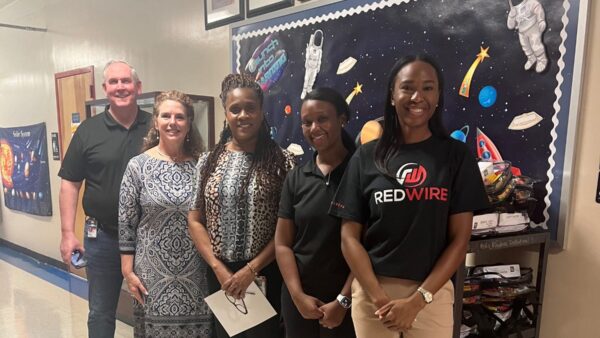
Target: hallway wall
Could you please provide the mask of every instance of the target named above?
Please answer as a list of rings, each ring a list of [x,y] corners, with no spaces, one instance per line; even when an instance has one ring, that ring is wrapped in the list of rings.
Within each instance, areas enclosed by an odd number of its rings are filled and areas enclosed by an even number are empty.
[[[567,222],[567,234],[565,250],[551,254],[548,261],[545,296],[543,302],[542,328],[541,337],[546,338],[583,337],[598,337],[597,306],[600,302],[600,293],[596,290],[600,279],[600,204],[595,202],[595,198],[600,162],[598,130],[600,123],[600,115],[598,111],[600,104],[600,65],[594,61],[600,59],[600,6],[598,1],[589,0],[589,7],[587,42],[587,53],[584,64],[582,94],[579,115],[579,126],[575,151],[575,165],[574,165],[570,215]]]
[[[222,27],[208,31],[204,30],[203,1],[191,0],[166,1],[156,0],[134,1],[105,0],[101,1],[53,0],[17,0],[0,2],[9,4],[0,9],[0,22],[15,25],[47,28],[48,32],[35,32],[0,27],[1,44],[0,60],[0,127],[11,127],[45,122],[48,134],[58,131],[54,78],[55,73],[93,65],[95,69],[96,98],[105,98],[101,85],[103,68],[108,59],[125,59],[135,67],[141,79],[144,92],[171,89],[177,89],[188,93],[215,96],[215,125],[222,126],[223,116],[219,101],[220,81],[229,70],[228,55],[229,28]],[[0,238],[59,260],[60,224],[58,197],[60,180],[57,175],[61,162],[52,160],[49,149],[49,167],[51,180],[53,217],[39,217],[7,209],[2,202],[0,209]],[[220,133],[220,127],[216,127],[216,134]]]

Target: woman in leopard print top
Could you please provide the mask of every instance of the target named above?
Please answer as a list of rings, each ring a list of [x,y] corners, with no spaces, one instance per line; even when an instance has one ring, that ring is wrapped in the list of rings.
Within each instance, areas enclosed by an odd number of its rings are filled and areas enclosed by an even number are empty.
[[[244,298],[246,289],[258,274],[266,276],[266,296],[278,313],[280,309],[281,276],[274,260],[274,236],[278,205],[282,184],[286,174],[294,165],[293,154],[281,149],[271,138],[262,110],[263,93],[259,85],[249,75],[231,74],[223,80],[221,97],[226,116],[226,122],[218,144],[213,151],[202,156],[197,164],[195,191],[188,218],[190,233],[198,250],[211,268],[207,273],[209,292],[215,292],[221,289],[229,296],[238,299]],[[235,337],[282,337],[279,317],[277,316]],[[218,322],[216,326],[217,337],[229,337]]]

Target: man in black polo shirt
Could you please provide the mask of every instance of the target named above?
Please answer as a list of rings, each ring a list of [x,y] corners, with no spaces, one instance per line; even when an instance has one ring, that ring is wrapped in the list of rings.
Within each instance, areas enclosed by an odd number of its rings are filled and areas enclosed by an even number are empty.
[[[141,92],[141,83],[134,69],[125,61],[110,61],[104,68],[104,81],[102,85],[109,103],[104,112],[85,120],[77,129],[66,152],[59,175],[62,179],[60,193],[61,230],[62,236],[60,249],[63,261],[69,265],[73,250],[85,251],[87,260],[87,275],[89,283],[89,305],[88,328],[89,337],[114,337],[115,317],[122,280],[118,239],[118,205],[120,184],[128,161],[140,151],[143,139],[151,125],[151,115],[139,109],[135,100]],[[83,206],[86,216],[84,247],[74,235],[74,224],[79,192],[83,181],[85,181],[85,189],[83,197]]]

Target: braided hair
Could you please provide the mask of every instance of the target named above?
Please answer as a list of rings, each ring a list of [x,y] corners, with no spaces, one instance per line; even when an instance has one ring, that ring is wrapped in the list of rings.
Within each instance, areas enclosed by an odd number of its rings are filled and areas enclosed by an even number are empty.
[[[261,187],[274,187],[279,190],[287,173],[286,159],[281,149],[276,142],[271,139],[269,132],[269,127],[267,121],[263,117],[263,121],[259,131],[256,146],[248,173],[243,179],[241,186],[241,193],[239,199],[244,196],[250,183],[250,179],[256,171],[257,185]],[[215,171],[220,157],[226,149],[226,146],[233,136],[231,130],[225,121],[224,126],[214,150],[210,152],[203,166],[200,170],[202,174],[198,194],[200,202],[200,210],[204,210],[204,201],[205,191],[209,176]],[[226,105],[227,95],[236,88],[247,88],[253,91],[262,112],[263,97],[263,93],[261,88],[252,77],[246,74],[229,74],[224,79],[221,84],[222,90],[220,96],[224,109],[227,109]],[[279,199],[279,194],[266,194],[270,198],[274,198]]]

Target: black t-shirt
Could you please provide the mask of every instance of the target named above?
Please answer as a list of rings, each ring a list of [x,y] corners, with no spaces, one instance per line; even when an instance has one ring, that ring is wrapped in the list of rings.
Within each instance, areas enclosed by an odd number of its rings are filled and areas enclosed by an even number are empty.
[[[312,159],[301,166],[294,168],[287,176],[282,189],[278,217],[293,220],[296,227],[293,249],[302,285],[306,292],[314,296],[329,297],[336,297],[342,288],[350,272],[341,252],[340,226],[341,220],[328,214],[328,210],[350,158],[350,154],[328,175],[323,175],[315,162],[316,158],[316,152]]]
[[[74,182],[80,182],[85,180],[85,191],[83,197],[83,208],[86,215],[96,218],[104,230],[113,234],[117,234],[118,224],[118,206],[120,185],[126,167],[130,159],[139,154],[142,146],[143,140],[151,124],[151,114],[138,109],[136,120],[128,129],[117,123],[106,110],[102,113],[83,121],[74,134],[63,161],[58,175],[63,179]]]
[[[386,176],[376,167],[374,157],[376,141],[365,144],[353,155],[332,205],[330,212],[334,216],[358,222],[364,225],[362,242],[369,255],[375,275],[386,276],[421,281],[427,277],[447,244],[447,231],[449,215],[482,209],[489,205],[481,177],[474,157],[464,144],[450,138],[444,139],[433,136],[419,143],[401,145],[400,151],[390,160],[388,168],[396,177]]]

